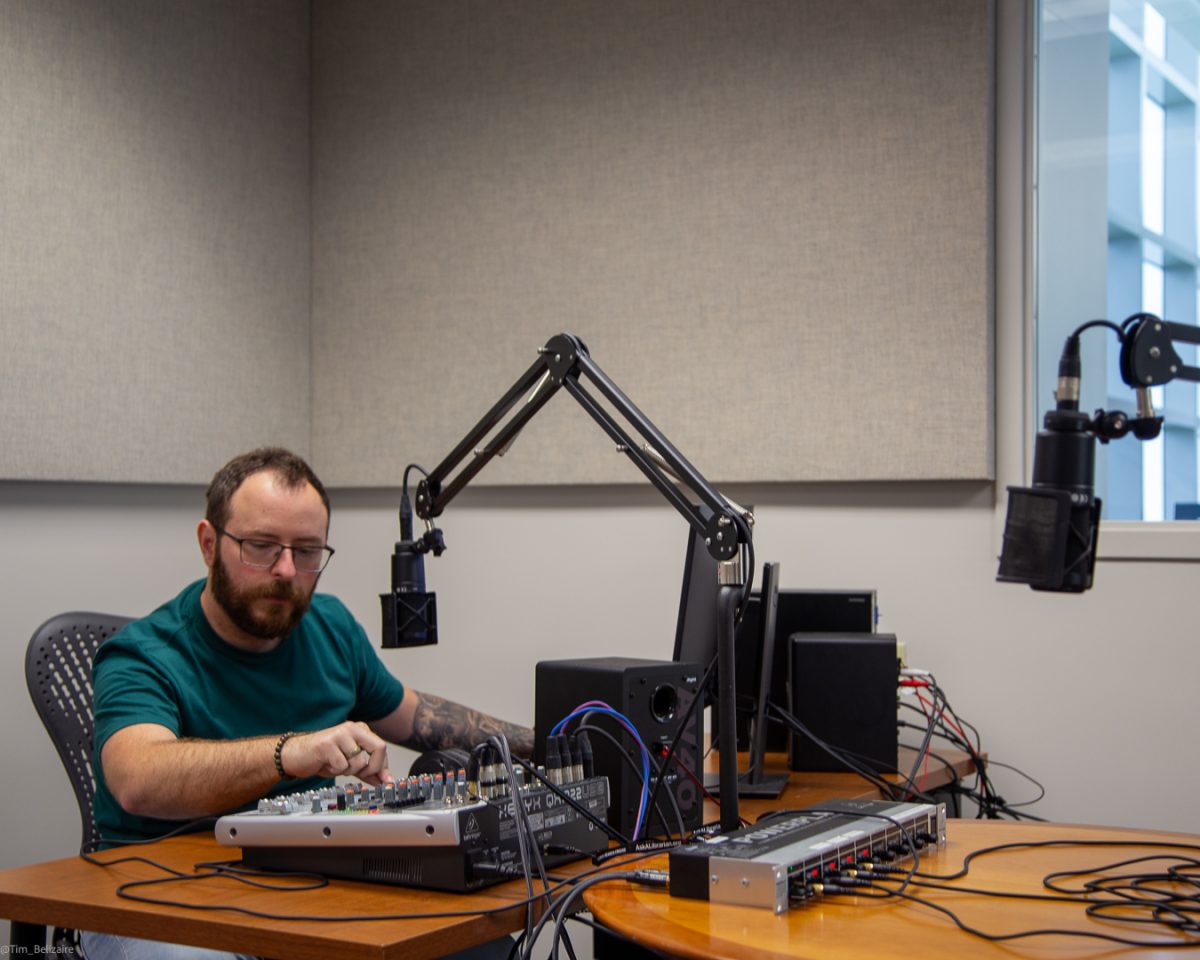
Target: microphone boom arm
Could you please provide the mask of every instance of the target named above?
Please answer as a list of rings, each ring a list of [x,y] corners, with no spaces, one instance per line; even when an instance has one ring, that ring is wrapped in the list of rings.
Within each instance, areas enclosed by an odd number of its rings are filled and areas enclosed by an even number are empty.
[[[751,557],[751,517],[717,491],[653,424],[591,358],[581,339],[563,332],[548,340],[531,366],[437,466],[418,483],[415,511],[429,524],[494,457],[505,454],[522,428],[563,387],[662,495],[704,539],[707,548],[724,575],[717,596],[717,638],[720,682],[718,698],[722,717],[734,718],[736,710],[734,667],[734,633],[738,607],[744,609],[753,576],[751,561],[739,572],[738,561]],[[719,731],[721,828],[725,833],[740,827],[735,723],[722,723]],[[692,504],[676,482],[691,491],[701,503]],[[604,400],[627,422],[628,428],[600,401]],[[523,395],[527,397],[519,409],[504,421]],[[630,430],[643,438],[645,446],[637,444]]]
[[[1164,384],[1176,378],[1200,383],[1200,367],[1185,365],[1173,347],[1173,341],[1200,344],[1200,327],[1165,321],[1151,314],[1140,314],[1132,328],[1124,335],[1121,353],[1121,371],[1124,382],[1137,390]]]
[[[564,333],[552,337],[538,352],[540,356],[452,450],[418,485],[414,510],[424,521],[439,516],[450,502],[494,457],[503,455],[530,419],[563,387],[569,393],[678,512],[705,538],[710,554],[720,561],[733,560],[746,537],[737,521],[745,522],[744,515],[709,483],[591,358],[584,343],[572,334]],[[627,428],[588,390],[589,383],[655,451],[653,456],[637,443]],[[693,492],[707,512],[695,506],[669,478],[673,477]],[[522,397],[528,394],[524,404],[505,421]]]

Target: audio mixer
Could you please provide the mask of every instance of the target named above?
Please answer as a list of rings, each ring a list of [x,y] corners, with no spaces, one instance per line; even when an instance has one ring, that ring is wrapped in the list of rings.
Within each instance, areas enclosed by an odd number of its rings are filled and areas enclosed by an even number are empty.
[[[602,828],[610,799],[607,778],[589,777],[550,786],[520,782],[511,790],[506,782],[483,788],[460,771],[458,775],[417,775],[387,786],[345,785],[259,800],[256,810],[222,816],[215,826],[216,839],[221,845],[242,847],[243,863],[260,868],[311,872],[330,876],[454,891],[468,891],[523,875],[515,803],[521,801],[544,862],[550,867],[607,849],[608,837]]]

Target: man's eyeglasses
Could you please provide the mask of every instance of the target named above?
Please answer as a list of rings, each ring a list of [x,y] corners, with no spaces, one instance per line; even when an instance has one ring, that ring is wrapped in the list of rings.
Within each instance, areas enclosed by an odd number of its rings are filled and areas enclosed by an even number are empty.
[[[272,568],[279,559],[284,549],[291,550],[294,565],[297,570],[306,573],[320,573],[335,552],[331,546],[300,546],[253,538],[244,538],[236,536],[214,525],[219,534],[227,537],[239,545],[241,563],[247,566],[259,568]]]

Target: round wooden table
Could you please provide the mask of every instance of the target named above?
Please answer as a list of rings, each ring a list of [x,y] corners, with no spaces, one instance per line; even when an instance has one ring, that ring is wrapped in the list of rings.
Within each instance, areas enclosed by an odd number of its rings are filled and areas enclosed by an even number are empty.
[[[959,930],[949,917],[928,908],[894,898],[875,900],[850,895],[818,898],[778,916],[767,909],[724,905],[672,896],[664,889],[633,885],[623,880],[595,885],[583,897],[597,921],[651,949],[689,958],[741,960],[772,958],[816,958],[834,960],[994,957],[1046,960],[1119,955],[1181,957],[1179,950],[1124,947],[1089,937],[1054,935],[990,942]],[[1090,931],[1142,942],[1184,937],[1154,926],[1107,922],[1086,916],[1083,904],[988,897],[911,886],[908,892],[949,908],[970,926],[994,935],[1043,928]],[[1200,836],[1102,827],[998,821],[948,820],[946,849],[921,855],[921,873],[954,874],[971,851],[991,845],[1059,840],[1158,842],[1192,846],[1174,853],[1200,859]],[[961,887],[1054,895],[1042,886],[1042,878],[1053,871],[1090,869],[1145,855],[1173,853],[1150,847],[1068,846],[1023,847],[977,858],[966,878],[951,882]],[[1162,863],[1126,867],[1122,872],[1158,870]],[[646,864],[667,869],[666,855]]]

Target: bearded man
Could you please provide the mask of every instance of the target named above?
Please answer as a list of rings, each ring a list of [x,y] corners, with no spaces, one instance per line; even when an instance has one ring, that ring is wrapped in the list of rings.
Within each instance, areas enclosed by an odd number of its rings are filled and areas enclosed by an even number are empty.
[[[532,755],[532,731],[403,685],[386,669],[361,626],[338,599],[315,591],[320,575],[334,551],[328,544],[330,506],[324,486],[304,460],[286,450],[266,447],[237,457],[218,471],[207,490],[206,513],[196,532],[208,574],[148,616],[130,624],[100,647],[94,661],[96,824],[105,841],[118,842],[159,837],[192,820],[252,806],[260,797],[320,788],[337,776],[353,776],[372,785],[389,782],[387,742],[419,750],[472,746],[498,731],[505,734],[515,755]],[[131,940],[84,933],[84,947],[89,957],[130,956]],[[152,956],[165,956],[163,943],[148,943]]]

